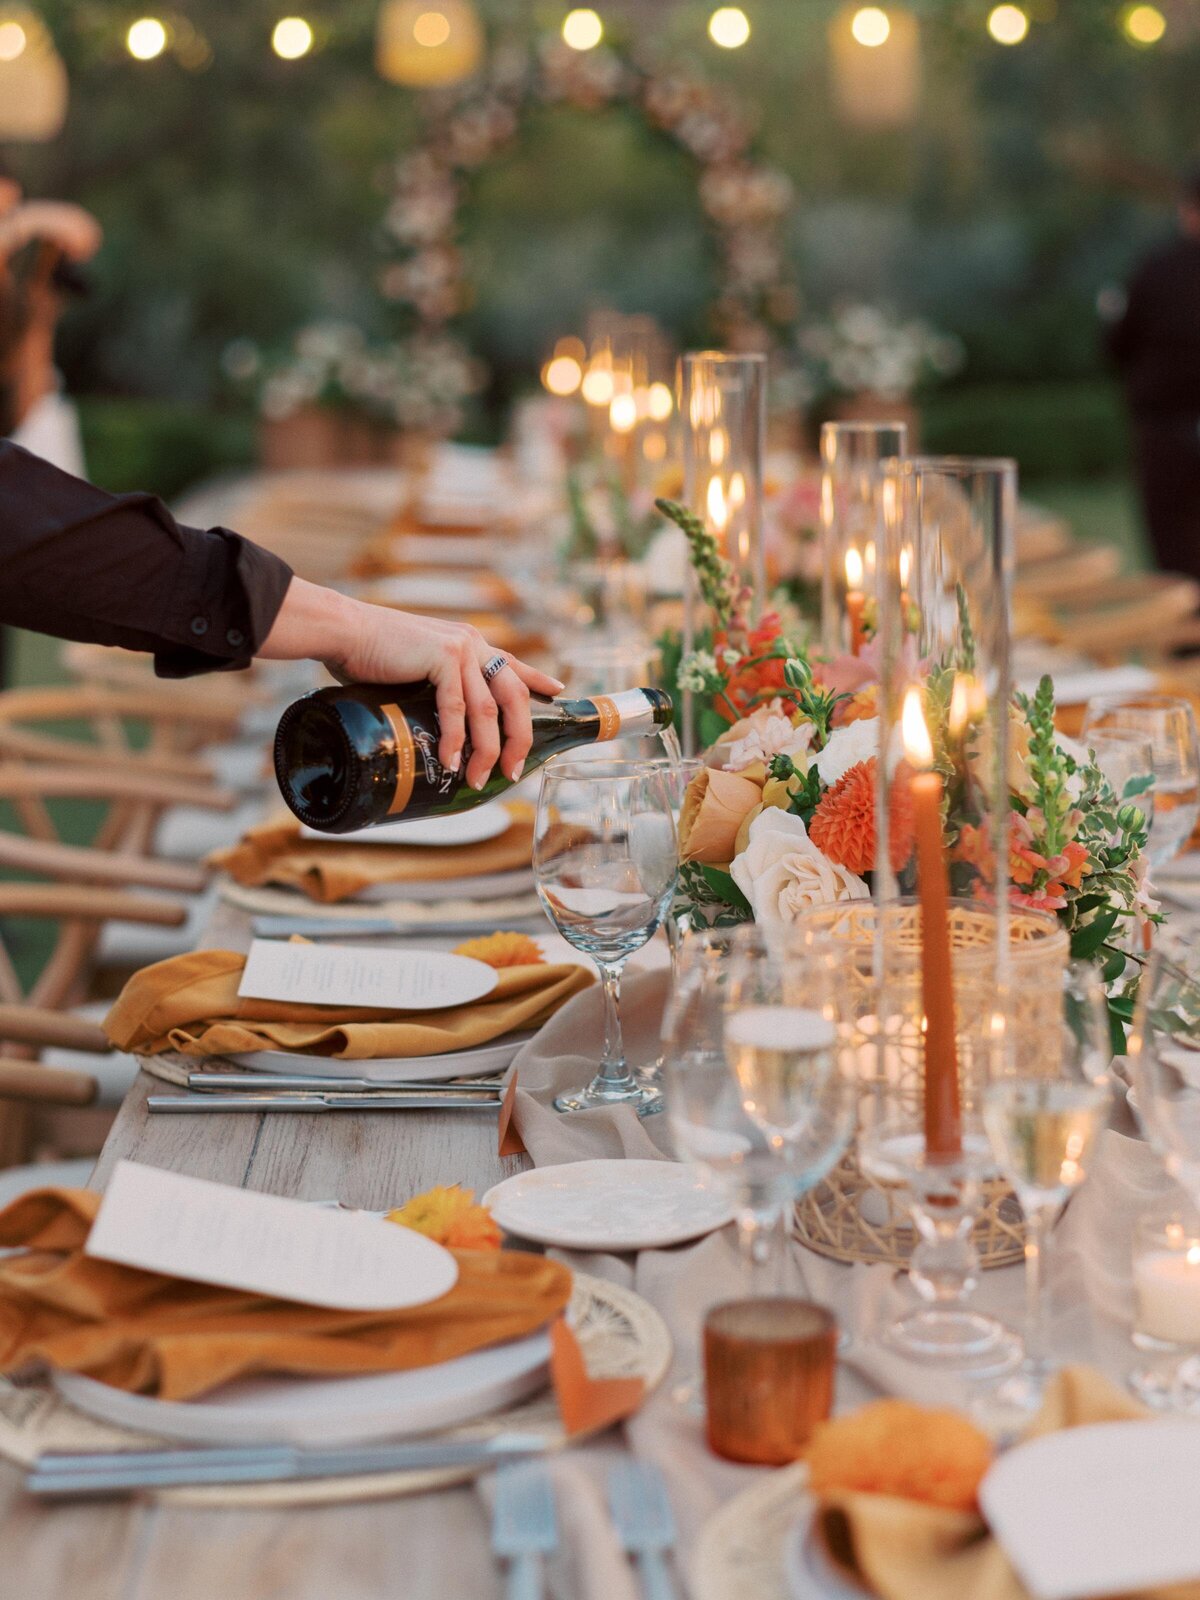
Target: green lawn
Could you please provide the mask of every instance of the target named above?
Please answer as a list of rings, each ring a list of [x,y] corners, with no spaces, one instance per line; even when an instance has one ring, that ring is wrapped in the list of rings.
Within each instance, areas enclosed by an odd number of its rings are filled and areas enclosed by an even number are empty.
[[[1124,552],[1124,565],[1130,570],[1144,568],[1151,564],[1135,493],[1129,480],[1121,478],[1074,481],[1036,481],[1029,487],[1028,499],[1066,517],[1078,538],[1115,544]]]

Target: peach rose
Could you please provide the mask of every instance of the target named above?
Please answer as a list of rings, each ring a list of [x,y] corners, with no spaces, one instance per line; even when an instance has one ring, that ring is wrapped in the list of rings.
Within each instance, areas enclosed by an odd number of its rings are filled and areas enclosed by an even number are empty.
[[[744,774],[729,773],[715,768],[704,768],[689,784],[681,809],[679,828],[681,856],[684,861],[697,861],[704,864],[726,866],[734,856],[736,840],[744,818],[762,802],[762,780],[756,781]]]

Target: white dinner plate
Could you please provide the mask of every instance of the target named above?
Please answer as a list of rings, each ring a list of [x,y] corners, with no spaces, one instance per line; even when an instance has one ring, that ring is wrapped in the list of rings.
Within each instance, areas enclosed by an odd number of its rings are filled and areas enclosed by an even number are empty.
[[[663,1247],[699,1237],[723,1226],[733,1218],[733,1207],[728,1193],[715,1178],[680,1162],[614,1159],[581,1161],[533,1169],[505,1180],[485,1194],[482,1201],[502,1228],[518,1236],[561,1248],[620,1251]]]
[[[534,890],[534,877],[530,867],[473,877],[449,877],[427,882],[392,882],[369,885],[351,898],[358,903],[386,902],[401,898],[416,903],[427,903],[456,898],[487,900],[501,898]]]
[[[785,1541],[783,1553],[784,1577],[789,1600],[866,1600],[869,1592],[838,1569],[826,1551],[822,1540],[815,1529],[815,1508],[810,1504],[805,1509]]]
[[[60,1394],[76,1409],[109,1424],[168,1439],[198,1444],[223,1445],[284,1442],[303,1447],[336,1446],[411,1435],[471,1421],[521,1400],[543,1387],[547,1380],[550,1348],[548,1333],[542,1333],[413,1371],[327,1378],[273,1376],[240,1380],[190,1402],[164,1401],[127,1392],[73,1373],[53,1373],[53,1381]]]
[[[387,845],[446,848],[481,843],[504,835],[513,825],[513,817],[505,806],[485,804],[470,810],[445,816],[385,823],[347,833],[335,834],[301,825],[301,834],[304,838],[325,843]]]
[[[471,1049],[432,1056],[351,1060],[283,1051],[264,1051],[232,1055],[223,1059],[258,1072],[304,1076],[360,1078],[383,1084],[417,1081],[448,1081],[455,1078],[493,1075],[504,1071],[524,1044],[534,1036],[532,1031],[523,1031]]]

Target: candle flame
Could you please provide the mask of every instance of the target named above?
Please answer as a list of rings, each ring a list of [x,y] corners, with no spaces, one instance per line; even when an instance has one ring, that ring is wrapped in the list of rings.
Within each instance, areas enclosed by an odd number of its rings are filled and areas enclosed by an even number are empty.
[[[933,765],[933,748],[923,710],[921,691],[914,686],[907,690],[904,697],[901,718],[901,733],[905,754],[911,765],[925,770]]]
[[[710,435],[709,442],[709,453],[710,461],[713,466],[720,466],[725,460],[728,449],[728,436],[723,428],[715,428]]]
[[[1189,1265],[1194,1266],[1200,1265],[1200,1245],[1193,1244],[1186,1253],[1186,1259]]]
[[[899,557],[899,577],[902,588],[907,588],[911,574],[912,562],[912,550],[907,546],[901,549]]]
[[[610,402],[609,413],[609,424],[616,433],[625,434],[631,431],[637,424],[638,414],[636,398],[634,394],[622,393],[614,396]]]
[[[874,540],[869,540],[866,545],[864,554],[865,562],[865,568],[868,575],[873,576],[876,570],[876,546]]]
[[[729,485],[728,499],[729,509],[731,513],[745,505],[746,497],[746,485],[744,475],[740,472],[734,472],[731,477]]]
[[[728,523],[728,511],[723,483],[720,475],[714,474],[709,483],[707,494],[707,510],[709,520],[716,532],[724,533]]]
[[[853,545],[847,549],[845,557],[845,572],[848,589],[855,590],[861,589],[864,573],[863,561],[859,551]]]
[[[969,723],[977,721],[986,713],[987,707],[986,691],[981,683],[972,674],[960,672],[955,676],[948,713],[948,725],[950,734],[957,739],[962,735]]]

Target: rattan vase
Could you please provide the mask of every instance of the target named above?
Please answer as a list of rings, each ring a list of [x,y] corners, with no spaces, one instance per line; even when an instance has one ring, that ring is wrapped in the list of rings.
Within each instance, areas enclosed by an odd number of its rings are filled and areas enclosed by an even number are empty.
[[[819,947],[831,951],[843,976],[842,995],[854,1042],[853,1069],[860,1086],[860,1128],[882,1112],[903,1111],[919,1123],[924,1094],[924,1059],[920,915],[917,903],[905,900],[883,908],[865,899],[815,908],[798,919],[797,930]],[[1003,989],[997,985],[997,917],[991,907],[953,900],[950,923],[961,1104],[965,1114],[977,1111],[986,1078],[986,1060],[1001,1026],[1007,1049],[1029,1064],[1030,1072],[1057,1070],[1049,1056],[1059,1035],[1062,985],[1070,947],[1067,935],[1052,916],[1020,909],[1009,912],[1007,972]],[[795,1208],[795,1232],[807,1246],[835,1260],[906,1266],[916,1238],[902,1192],[882,1187],[862,1171],[852,1150]],[[1007,1184],[999,1180],[986,1184],[974,1239],[983,1268],[1010,1264],[1023,1256],[1024,1240],[1020,1209]]]

